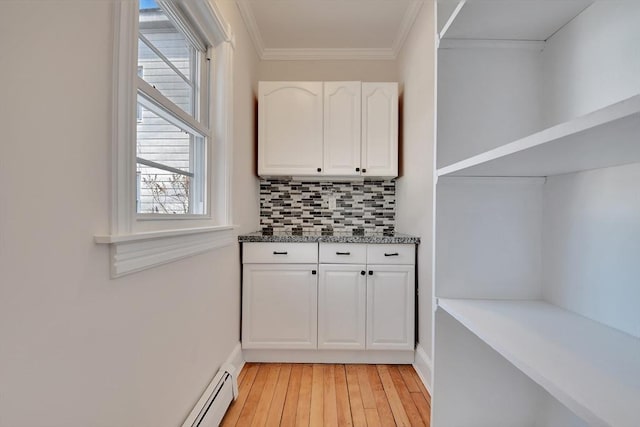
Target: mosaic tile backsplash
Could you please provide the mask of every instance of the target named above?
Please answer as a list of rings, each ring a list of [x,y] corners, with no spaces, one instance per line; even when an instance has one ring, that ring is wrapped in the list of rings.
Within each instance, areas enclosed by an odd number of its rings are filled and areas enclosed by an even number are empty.
[[[336,232],[369,233],[393,233],[395,225],[395,181],[325,182],[291,181],[287,180],[260,180],[260,224],[263,232],[305,232],[330,233]]]

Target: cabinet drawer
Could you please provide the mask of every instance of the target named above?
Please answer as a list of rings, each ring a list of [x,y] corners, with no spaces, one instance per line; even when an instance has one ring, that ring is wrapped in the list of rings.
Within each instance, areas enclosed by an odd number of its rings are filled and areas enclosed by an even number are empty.
[[[415,264],[415,245],[411,244],[371,244],[367,246],[367,264],[406,264],[411,265]]]
[[[243,263],[318,263],[318,243],[243,243]]]
[[[320,243],[319,255],[320,259],[320,263],[339,264],[347,263],[348,264],[366,264],[366,244],[338,243]]]

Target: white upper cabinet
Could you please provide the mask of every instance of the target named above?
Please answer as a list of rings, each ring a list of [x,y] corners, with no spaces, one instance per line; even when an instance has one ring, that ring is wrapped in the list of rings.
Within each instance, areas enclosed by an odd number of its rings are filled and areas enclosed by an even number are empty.
[[[398,83],[324,82],[260,82],[259,97],[259,126],[258,175],[263,176],[297,176],[322,178],[343,177],[395,178],[398,172]]]
[[[323,82],[259,82],[259,128],[258,171],[259,175],[273,176],[282,175],[320,175],[322,168],[323,136]]]
[[[324,82],[324,171],[325,175],[360,176],[361,134],[360,118],[361,114],[361,82]]]
[[[398,83],[362,83],[362,144],[361,167],[364,176],[390,176],[394,177],[398,175]]]

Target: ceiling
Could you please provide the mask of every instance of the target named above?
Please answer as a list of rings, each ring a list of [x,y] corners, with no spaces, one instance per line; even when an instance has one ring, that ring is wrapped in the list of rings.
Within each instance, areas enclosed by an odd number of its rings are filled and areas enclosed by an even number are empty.
[[[422,0],[238,0],[237,3],[261,60],[338,59],[395,59],[407,36],[422,4]]]
[[[460,7],[453,23],[446,31],[444,38],[451,39],[497,40],[532,41],[545,41],[563,26],[590,5],[594,0],[468,0]],[[439,31],[442,35],[443,28],[448,17],[454,12],[460,0],[445,0],[438,3]]]

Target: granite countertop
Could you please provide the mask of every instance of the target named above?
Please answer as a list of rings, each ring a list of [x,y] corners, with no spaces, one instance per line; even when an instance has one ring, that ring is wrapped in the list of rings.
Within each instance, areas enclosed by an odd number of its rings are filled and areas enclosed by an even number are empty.
[[[239,242],[288,242],[292,243],[307,242],[346,243],[396,244],[420,244],[420,239],[419,237],[398,233],[374,233],[354,234],[350,232],[334,232],[330,234],[311,232],[294,233],[290,232],[265,232],[260,231],[238,236]]]

